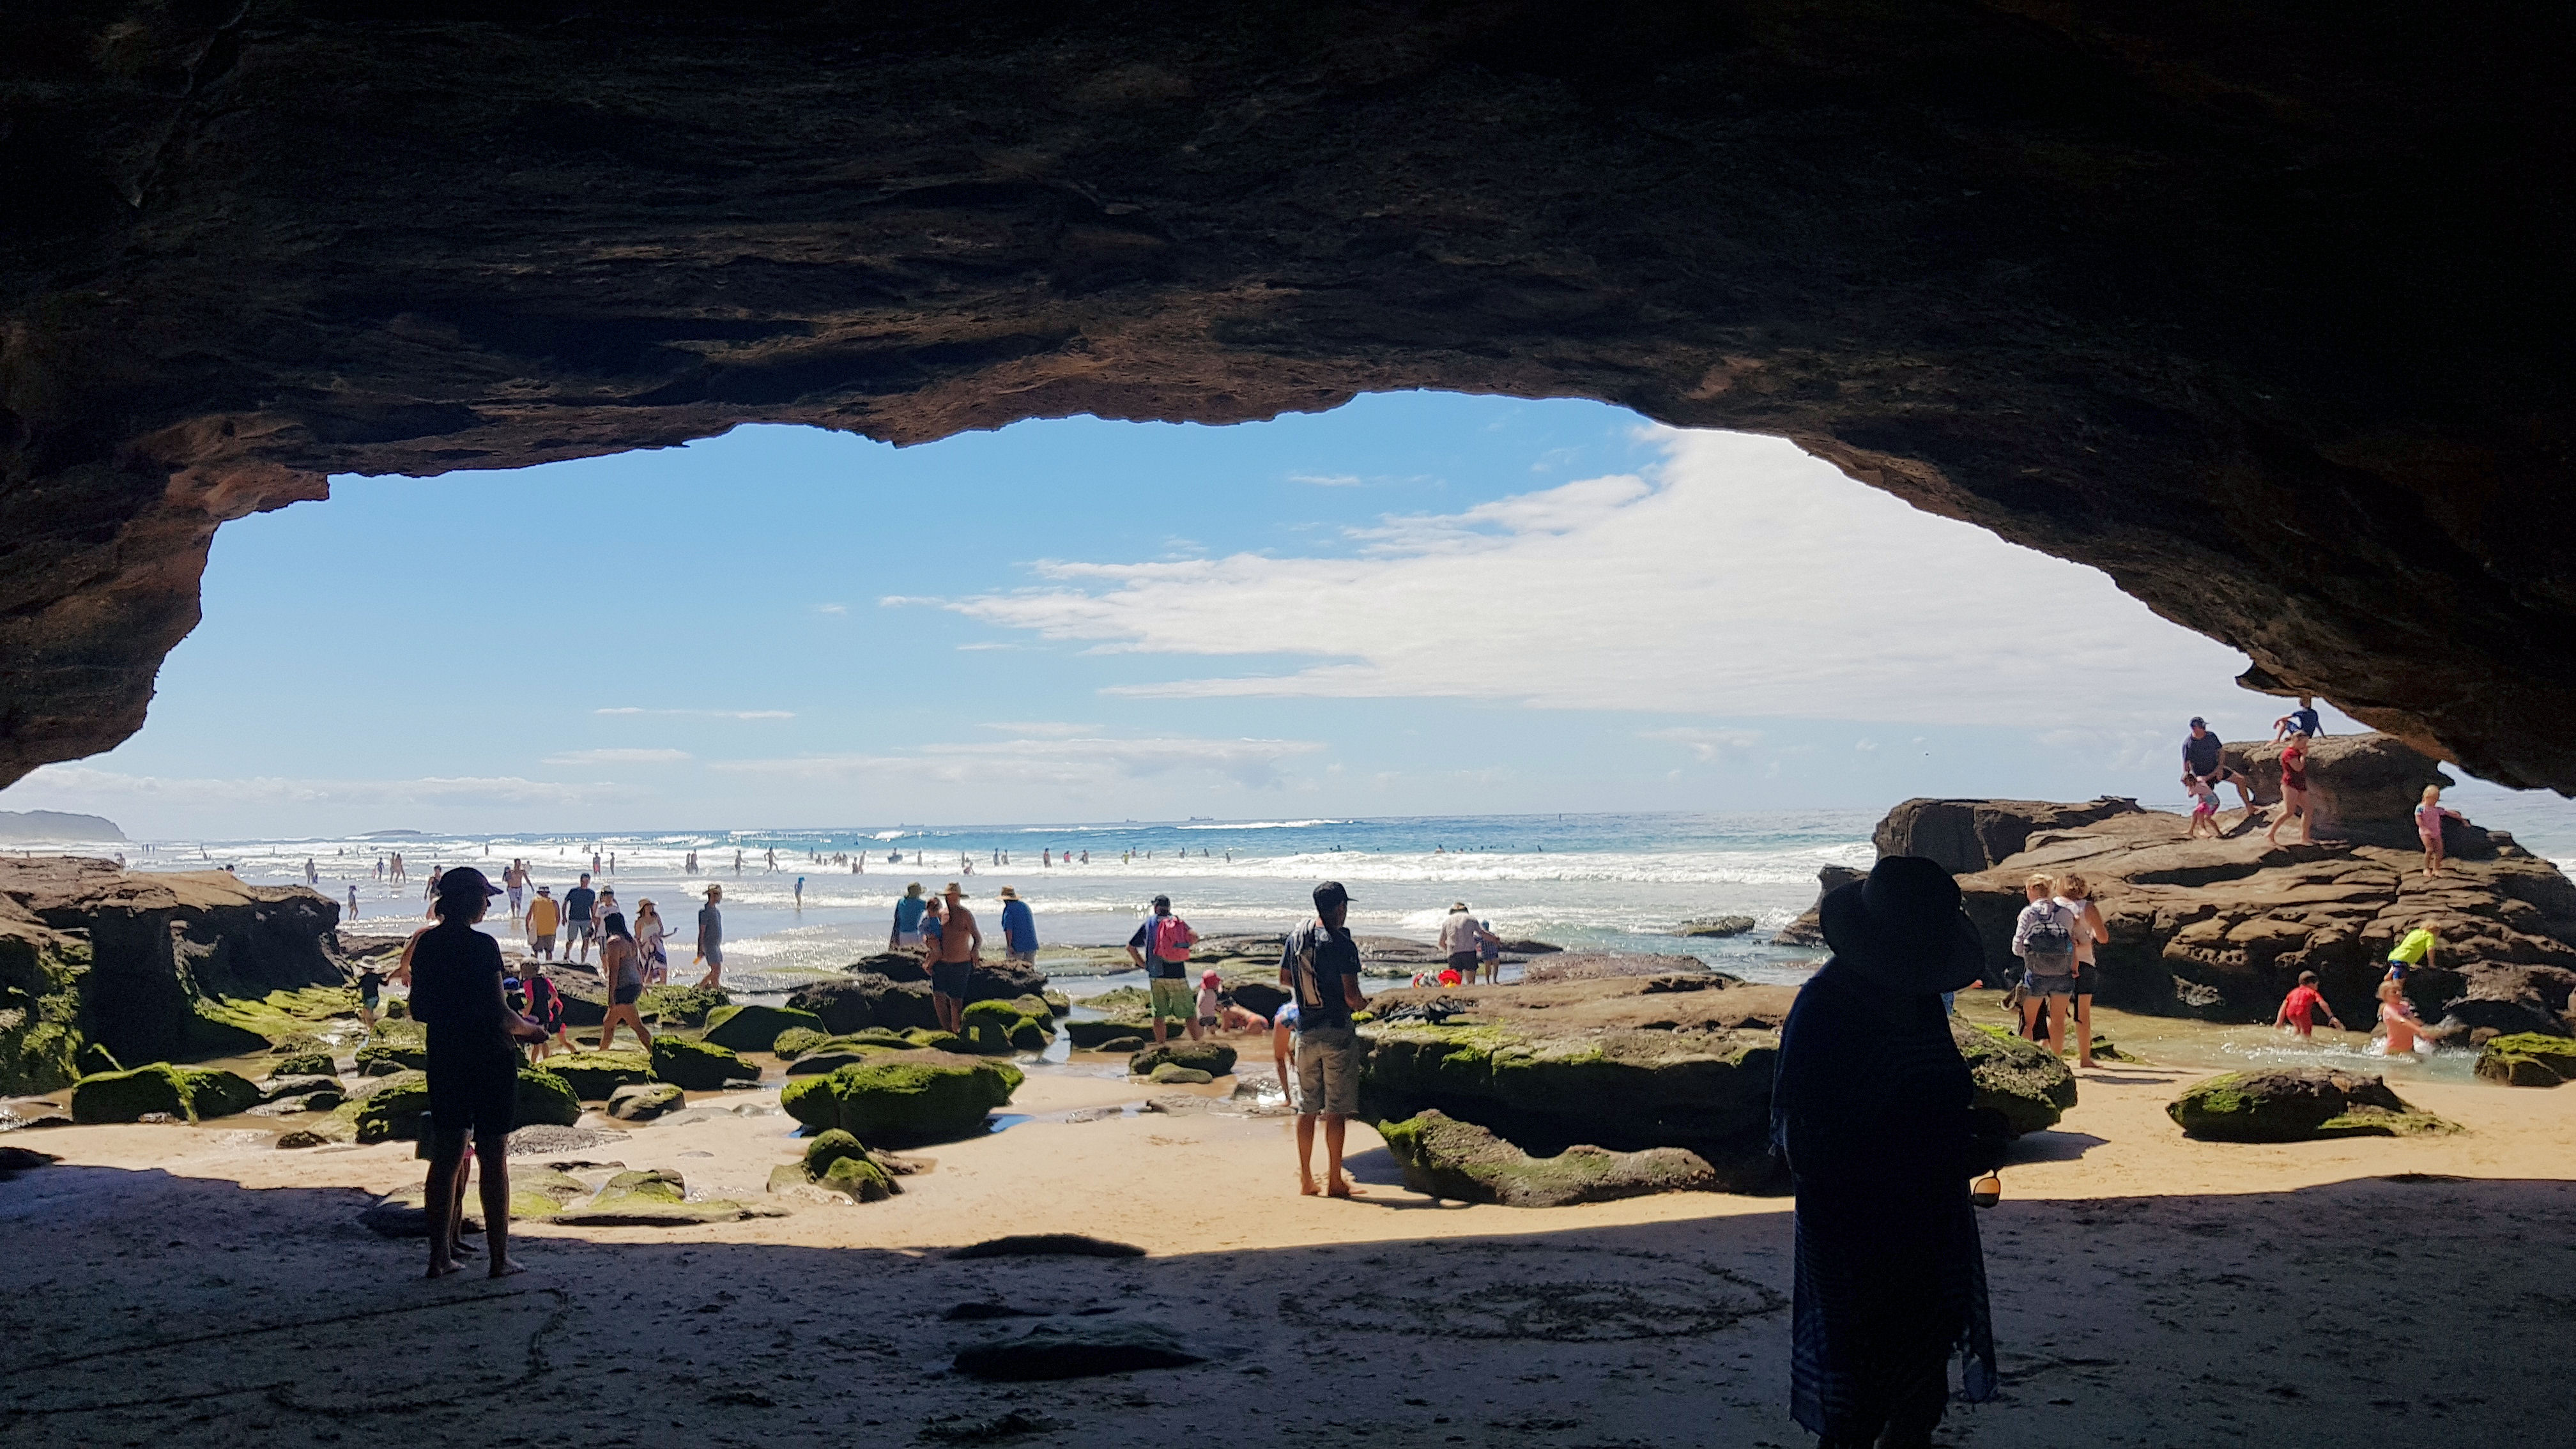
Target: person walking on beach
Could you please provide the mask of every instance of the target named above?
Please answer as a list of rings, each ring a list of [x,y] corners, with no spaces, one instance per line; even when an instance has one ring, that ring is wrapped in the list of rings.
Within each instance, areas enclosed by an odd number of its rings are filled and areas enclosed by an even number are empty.
[[[507,1138],[515,1123],[518,1059],[511,1040],[539,1038],[541,1027],[508,1008],[499,942],[474,928],[499,890],[472,867],[460,867],[443,875],[437,924],[416,935],[409,950],[412,1013],[426,1028],[427,1089],[432,1120],[431,1154],[425,1185],[429,1279],[456,1272],[466,1145],[470,1135],[481,1169],[481,1196],[489,1277],[500,1278],[521,1271],[508,1255],[509,1191]]]
[[[667,929],[654,902],[649,898],[640,900],[633,926],[633,935],[643,967],[647,986],[665,984],[668,978],[667,949]]]
[[[705,890],[705,903],[697,914],[697,934],[694,957],[706,965],[706,974],[698,984],[701,989],[718,989],[721,985],[723,933],[721,910],[722,890],[720,885],[712,884]]]
[[[1195,1015],[1195,1005],[1186,979],[1191,947],[1199,939],[1185,921],[1172,914],[1169,896],[1157,895],[1152,899],[1152,913],[1125,945],[1132,964],[1147,972],[1154,1041],[1158,1046],[1167,1042],[1166,1017],[1185,1022],[1192,1041],[1202,1039]]]
[[[523,895],[528,879],[528,873],[524,859],[514,859],[504,872],[504,884],[508,892],[510,919],[515,922],[521,919],[524,905]]]
[[[2313,970],[2300,972],[2297,983],[2285,998],[2276,1016],[2274,1026],[2276,1030],[2286,1025],[2293,1028],[2297,1036],[2304,1040],[2313,1036],[2313,1016],[2319,1009],[2324,1011],[2331,1026],[2339,1032],[2346,1029],[2317,988],[2318,976]]]
[[[922,896],[923,886],[916,880],[906,886],[904,895],[896,902],[888,944],[888,950],[920,949],[923,945],[922,918],[927,905]]]
[[[549,886],[539,885],[526,913],[525,920],[526,937],[530,954],[538,959],[553,960],[560,917],[558,904],[551,896]]]
[[[612,911],[602,918],[600,972],[611,992],[611,1002],[603,1019],[599,1051],[611,1050],[615,1029],[622,1021],[632,1027],[642,1049],[650,1051],[652,1038],[643,1021],[638,1003],[645,985],[643,959],[623,914]]]
[[[1340,882],[1328,881],[1314,888],[1315,917],[1285,938],[1280,968],[1280,982],[1292,992],[1300,1194],[1348,1198],[1363,1191],[1344,1174],[1343,1160],[1348,1118],[1358,1111],[1360,1048],[1352,1015],[1369,1005],[1359,985],[1361,959],[1346,923],[1349,898]],[[1326,1145],[1326,1169],[1320,1189],[1312,1170],[1312,1151],[1319,1116]]]
[[[596,929],[596,909],[597,893],[590,884],[592,876],[583,872],[575,888],[567,892],[562,903],[564,960],[574,960],[575,947],[579,948],[580,960],[587,963]]]
[[[2313,844],[2313,822],[2309,805],[2307,772],[2309,735],[2302,731],[2292,734],[2279,757],[2281,794],[2282,798],[2279,812],[2267,832],[2267,841],[2277,846],[2280,829],[2294,816],[2301,822],[2301,844]]]
[[[2433,877],[2445,874],[2445,845],[2443,832],[2445,819],[2467,822],[2464,814],[2441,805],[2441,786],[2425,786],[2421,801],[2413,812],[2415,825],[2425,856],[2424,876]]]
[[[2206,781],[2211,786],[2233,782],[2244,808],[2249,814],[2253,807],[2249,783],[2243,775],[2223,761],[2223,743],[2216,734],[2208,729],[2204,718],[2194,717],[2189,724],[2189,732],[2183,746],[2186,786],[2194,779]]]
[[[353,884],[347,889],[347,909],[349,918],[353,920],[358,919],[360,915],[360,905],[358,888]]]
[[[2074,984],[2072,999],[2072,1025],[2080,1069],[2089,1070],[2094,1067],[2090,1010],[2099,981],[2095,948],[2107,939],[2107,925],[2084,876],[2070,872],[2057,877],[2054,900],[2071,915],[2075,927]]]
[[[1039,946],[1032,910],[1029,905],[1018,897],[1014,888],[1006,885],[1000,889],[1001,923],[1005,939],[1006,959],[1013,964],[1032,965]]]
[[[1448,969],[1465,982],[1475,982],[1479,969],[1478,924],[1468,913],[1467,902],[1457,901],[1452,904],[1439,932],[1439,947],[1447,958]]]
[[[2054,899],[2055,884],[2051,877],[2037,873],[2026,880],[2027,905],[2016,920],[2011,952],[2022,959],[2024,970],[2022,1007],[2024,1036],[2038,1039],[2040,1011],[2048,1011],[2044,1042],[2053,1056],[2061,1053],[2060,1036],[2076,985],[2076,945],[2081,923],[2071,911]]]
[[[942,894],[943,915],[939,950],[930,957],[934,1009],[944,1030],[960,1033],[973,971],[980,960],[981,939],[979,927],[971,911],[964,904],[966,897],[959,882],[950,881]]]
[[[1772,1097],[1771,1144],[1789,1171],[1794,1194],[1791,1413],[1826,1448],[1921,1449],[1929,1444],[1949,1399],[1948,1357],[1964,1349],[1964,1399],[1991,1400],[1999,1386],[1982,1251],[1968,1184],[1981,1162],[1972,1113],[1974,1089],[1939,999],[1982,975],[1984,947],[1949,874],[1927,858],[1882,858],[1865,879],[1830,891],[1819,904],[1820,927],[1831,955],[1800,990],[1783,1028]]]
[[[2322,737],[2321,718],[2313,703],[2312,696],[2303,694],[2298,697],[2300,706],[2276,720],[2273,741],[2278,744],[2289,734],[2303,735],[2311,739]]]

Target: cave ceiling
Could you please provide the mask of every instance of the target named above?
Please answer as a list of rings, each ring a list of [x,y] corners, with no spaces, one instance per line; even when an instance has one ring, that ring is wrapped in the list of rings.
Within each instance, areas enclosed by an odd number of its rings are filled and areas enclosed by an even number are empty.
[[[2104,571],[2162,615],[2246,652],[2256,688],[2310,691],[2494,780],[2576,789],[2576,507],[2571,507],[2571,258],[2576,258],[2569,10],[2535,6],[2147,2],[1052,5],[65,3],[0,11],[0,779],[111,747],[140,726],[161,657],[194,625],[207,544],[220,521],[326,494],[326,476],[500,468],[677,443],[751,421],[810,423],[908,444],[1038,416],[1237,422],[1407,387],[1603,399],[1671,424],[1776,433],[1912,504]],[[2033,647],[2081,649],[2031,619]]]

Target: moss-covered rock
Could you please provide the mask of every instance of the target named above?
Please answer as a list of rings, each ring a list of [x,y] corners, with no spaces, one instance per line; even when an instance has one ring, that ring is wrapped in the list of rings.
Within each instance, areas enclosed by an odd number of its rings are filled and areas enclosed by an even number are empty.
[[[1160,1085],[1194,1085],[1211,1083],[1214,1078],[1206,1071],[1167,1061],[1154,1067],[1148,1075],[1150,1081]]]
[[[933,1028],[909,1028],[901,1034],[904,1041],[913,1049],[957,1053],[964,1053],[970,1051],[970,1044],[959,1034]]]
[[[804,1170],[810,1175],[818,1176],[827,1170],[833,1162],[845,1158],[865,1158],[866,1149],[859,1139],[847,1131],[831,1127],[808,1141],[803,1160]]]
[[[1060,1019],[1068,1015],[1071,1008],[1069,999],[1063,992],[1052,989],[1048,989],[1037,994],[1047,1007],[1050,1016]]]
[[[1437,1198],[1521,1207],[1550,1207],[1673,1191],[1704,1191],[1718,1188],[1718,1175],[1705,1160],[1683,1149],[1661,1148],[1621,1153],[1577,1143],[1554,1157],[1534,1158],[1481,1126],[1452,1120],[1434,1109],[1404,1121],[1381,1123],[1379,1129],[1408,1186]]]
[[[642,1050],[593,1051],[552,1055],[545,1059],[544,1068],[565,1082],[581,1101],[606,1101],[617,1087],[644,1083],[654,1078],[652,1059]]]
[[[2475,1069],[2480,1077],[2513,1086],[2553,1087],[2576,1078],[2576,1039],[2532,1033],[2513,1033],[2490,1038],[2481,1048]]]
[[[788,997],[788,1006],[816,1014],[821,1029],[838,1034],[878,1027],[900,1030],[912,1027],[936,1028],[938,1017],[926,979],[897,979],[873,970],[802,985]],[[912,972],[921,970],[917,961],[905,958]]]
[[[102,1043],[90,1042],[81,1046],[75,1057],[76,1069],[73,1079],[83,1075],[125,1070],[124,1065]]]
[[[789,1083],[781,1095],[782,1106],[801,1123],[816,1129],[840,1128],[867,1142],[901,1145],[956,1139],[982,1131],[987,1112],[1005,1105],[1025,1077],[1008,1063],[924,1052],[888,1055]]]
[[[89,1075],[74,1084],[71,1103],[74,1122],[84,1124],[131,1123],[154,1113],[192,1122],[241,1112],[261,1102],[261,1090],[247,1079],[226,1071],[154,1063],[125,1070]]]
[[[386,1075],[396,1071],[425,1069],[427,1063],[426,1028],[413,1020],[381,1020],[369,1039],[355,1054],[355,1067],[360,1075]]]
[[[680,1087],[668,1082],[654,1082],[619,1087],[612,1093],[607,1106],[607,1115],[618,1120],[645,1121],[659,1117],[683,1105],[684,1095]]]
[[[707,1013],[704,1041],[736,1052],[771,1051],[779,1034],[794,1027],[821,1032],[825,1023],[814,1013],[789,1007],[752,1004],[721,1006]]]
[[[328,1050],[292,1054],[276,1062],[272,1069],[272,1079],[311,1076],[334,1076],[337,1070],[335,1059]]]
[[[640,995],[637,1005],[640,1013],[656,1023],[695,1026],[704,1023],[712,1011],[730,1004],[730,996],[720,988],[710,988],[693,985],[664,984],[647,987]]]
[[[582,1109],[579,1097],[563,1078],[544,1068],[521,1068],[517,1074],[514,1122],[516,1126],[546,1125],[571,1126],[579,1121]]]
[[[355,1129],[355,1140],[362,1143],[374,1143],[392,1140],[419,1140],[424,1130],[424,1118],[431,1108],[425,1076],[388,1083],[362,1099],[346,1103],[334,1113],[347,1119]]]
[[[1232,1073],[1238,1055],[1233,1047],[1218,1042],[1192,1041],[1182,1038],[1140,1050],[1129,1060],[1130,1075],[1150,1077],[1158,1067],[1168,1064],[1205,1072],[1212,1078]]]
[[[1975,1089],[1974,1110],[1982,1120],[1981,1136],[2016,1137],[2053,1127],[2077,1101],[2077,1082],[2070,1068],[2043,1047],[1999,1027],[1975,1026],[1953,1017],[1952,1036],[1968,1066]]]
[[[1043,1021],[1051,1020],[1058,1013],[1045,995],[1040,993],[1024,993],[1010,999],[1007,1004],[1023,1015]]]
[[[2256,1143],[2280,1143],[2354,1136],[2435,1135],[2458,1131],[2456,1126],[2403,1102],[2379,1077],[2318,1066],[2228,1073],[2194,1084],[2168,1106],[2168,1113],[2187,1135],[2205,1140]]]
[[[823,1174],[814,1179],[816,1185],[843,1193],[860,1202],[883,1201],[894,1194],[892,1178],[874,1163],[863,1157],[835,1159]]]
[[[188,1025],[190,1046],[209,1052],[236,1053],[267,1050],[271,1045],[310,1034],[317,1024],[337,1018],[354,1017],[359,1005],[356,991],[343,986],[312,986],[289,990],[273,990],[257,997],[212,995],[198,998],[194,1005],[196,1020]]]
[[[327,1075],[308,1074],[299,1076],[273,1076],[260,1085],[261,1101],[265,1104],[327,1091],[343,1097],[337,1078]]]
[[[999,1000],[976,1001],[965,1007],[961,1017],[962,1034],[970,1050],[984,1054],[1003,1054],[1015,1051],[1043,1051],[1052,1038],[1042,1004],[1029,997],[1021,999],[1041,1006],[1041,1014],[1031,1015],[1016,1002]]]
[[[692,1091],[718,1091],[758,1082],[761,1070],[723,1047],[666,1033],[656,1037],[649,1052],[652,1071],[661,1081]]]
[[[608,1181],[593,1200],[595,1205],[603,1205],[622,1200],[639,1200],[677,1204],[686,1200],[685,1180],[680,1173],[665,1168],[621,1171]]]
[[[1148,1038],[1133,1034],[1114,1037],[1101,1041],[1091,1050],[1110,1055],[1131,1055],[1144,1049],[1149,1043]]]
[[[770,1049],[774,1056],[790,1061],[830,1039],[824,1032],[815,1029],[798,1027],[784,1030],[775,1038]]]
[[[49,1092],[67,1086],[83,1075],[122,1070],[122,1065],[101,1045],[84,1037],[81,984],[91,969],[91,946],[84,937],[55,932],[32,922],[0,921],[0,1096]]]
[[[1142,986],[1126,986],[1083,998],[1077,1003],[1086,1008],[1110,1015],[1128,1015],[1141,1020],[1147,1018],[1150,1011],[1150,991]]]

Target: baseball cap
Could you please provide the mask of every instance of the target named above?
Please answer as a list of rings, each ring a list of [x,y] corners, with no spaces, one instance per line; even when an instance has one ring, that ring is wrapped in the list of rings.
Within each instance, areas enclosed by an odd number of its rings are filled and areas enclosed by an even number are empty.
[[[2189,722],[2190,726],[2204,728],[2206,727],[2206,722],[2204,718],[2195,716]]]
[[[1166,895],[1158,894],[1152,898],[1151,905],[1157,909],[1168,910],[1170,906],[1170,898]]]
[[[1314,901],[1319,905],[1331,902],[1350,903],[1350,898],[1344,886],[1339,881],[1327,881],[1316,886],[1312,893]]]

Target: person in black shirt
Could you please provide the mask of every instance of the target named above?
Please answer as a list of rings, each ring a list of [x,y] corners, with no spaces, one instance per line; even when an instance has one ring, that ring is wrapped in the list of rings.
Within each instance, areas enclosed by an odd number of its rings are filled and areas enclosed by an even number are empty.
[[[2253,807],[2248,780],[2242,773],[2224,763],[2220,738],[2206,727],[2205,719],[2195,717],[2190,721],[2189,732],[2183,746],[2184,771],[2183,783],[2188,787],[2195,778],[2205,780],[2213,787],[2222,783],[2233,783],[2243,806],[2250,813]]]
[[[427,1030],[427,1073],[432,1122],[432,1152],[424,1197],[430,1220],[428,1278],[458,1271],[455,1250],[461,1213],[466,1141],[470,1133],[482,1170],[481,1194],[491,1278],[521,1271],[506,1253],[509,1204],[506,1146],[514,1121],[519,1060],[512,1038],[540,1039],[544,1029],[508,1008],[498,941],[473,928],[487,910],[490,897],[501,893],[477,869],[462,867],[444,873],[434,907],[440,922],[415,936],[410,953],[411,1011]]]
[[[1296,1009],[1294,1059],[1298,1077],[1297,1135],[1302,1195],[1316,1195],[1319,1189],[1310,1168],[1317,1116],[1323,1117],[1327,1155],[1324,1194],[1346,1198],[1361,1192],[1342,1172],[1347,1118],[1356,1113],[1361,1050],[1352,1015],[1368,1004],[1359,987],[1361,964],[1358,948],[1345,924],[1349,900],[1342,884],[1328,881],[1314,888],[1317,919],[1286,937],[1280,969],[1281,982],[1294,993]]]

